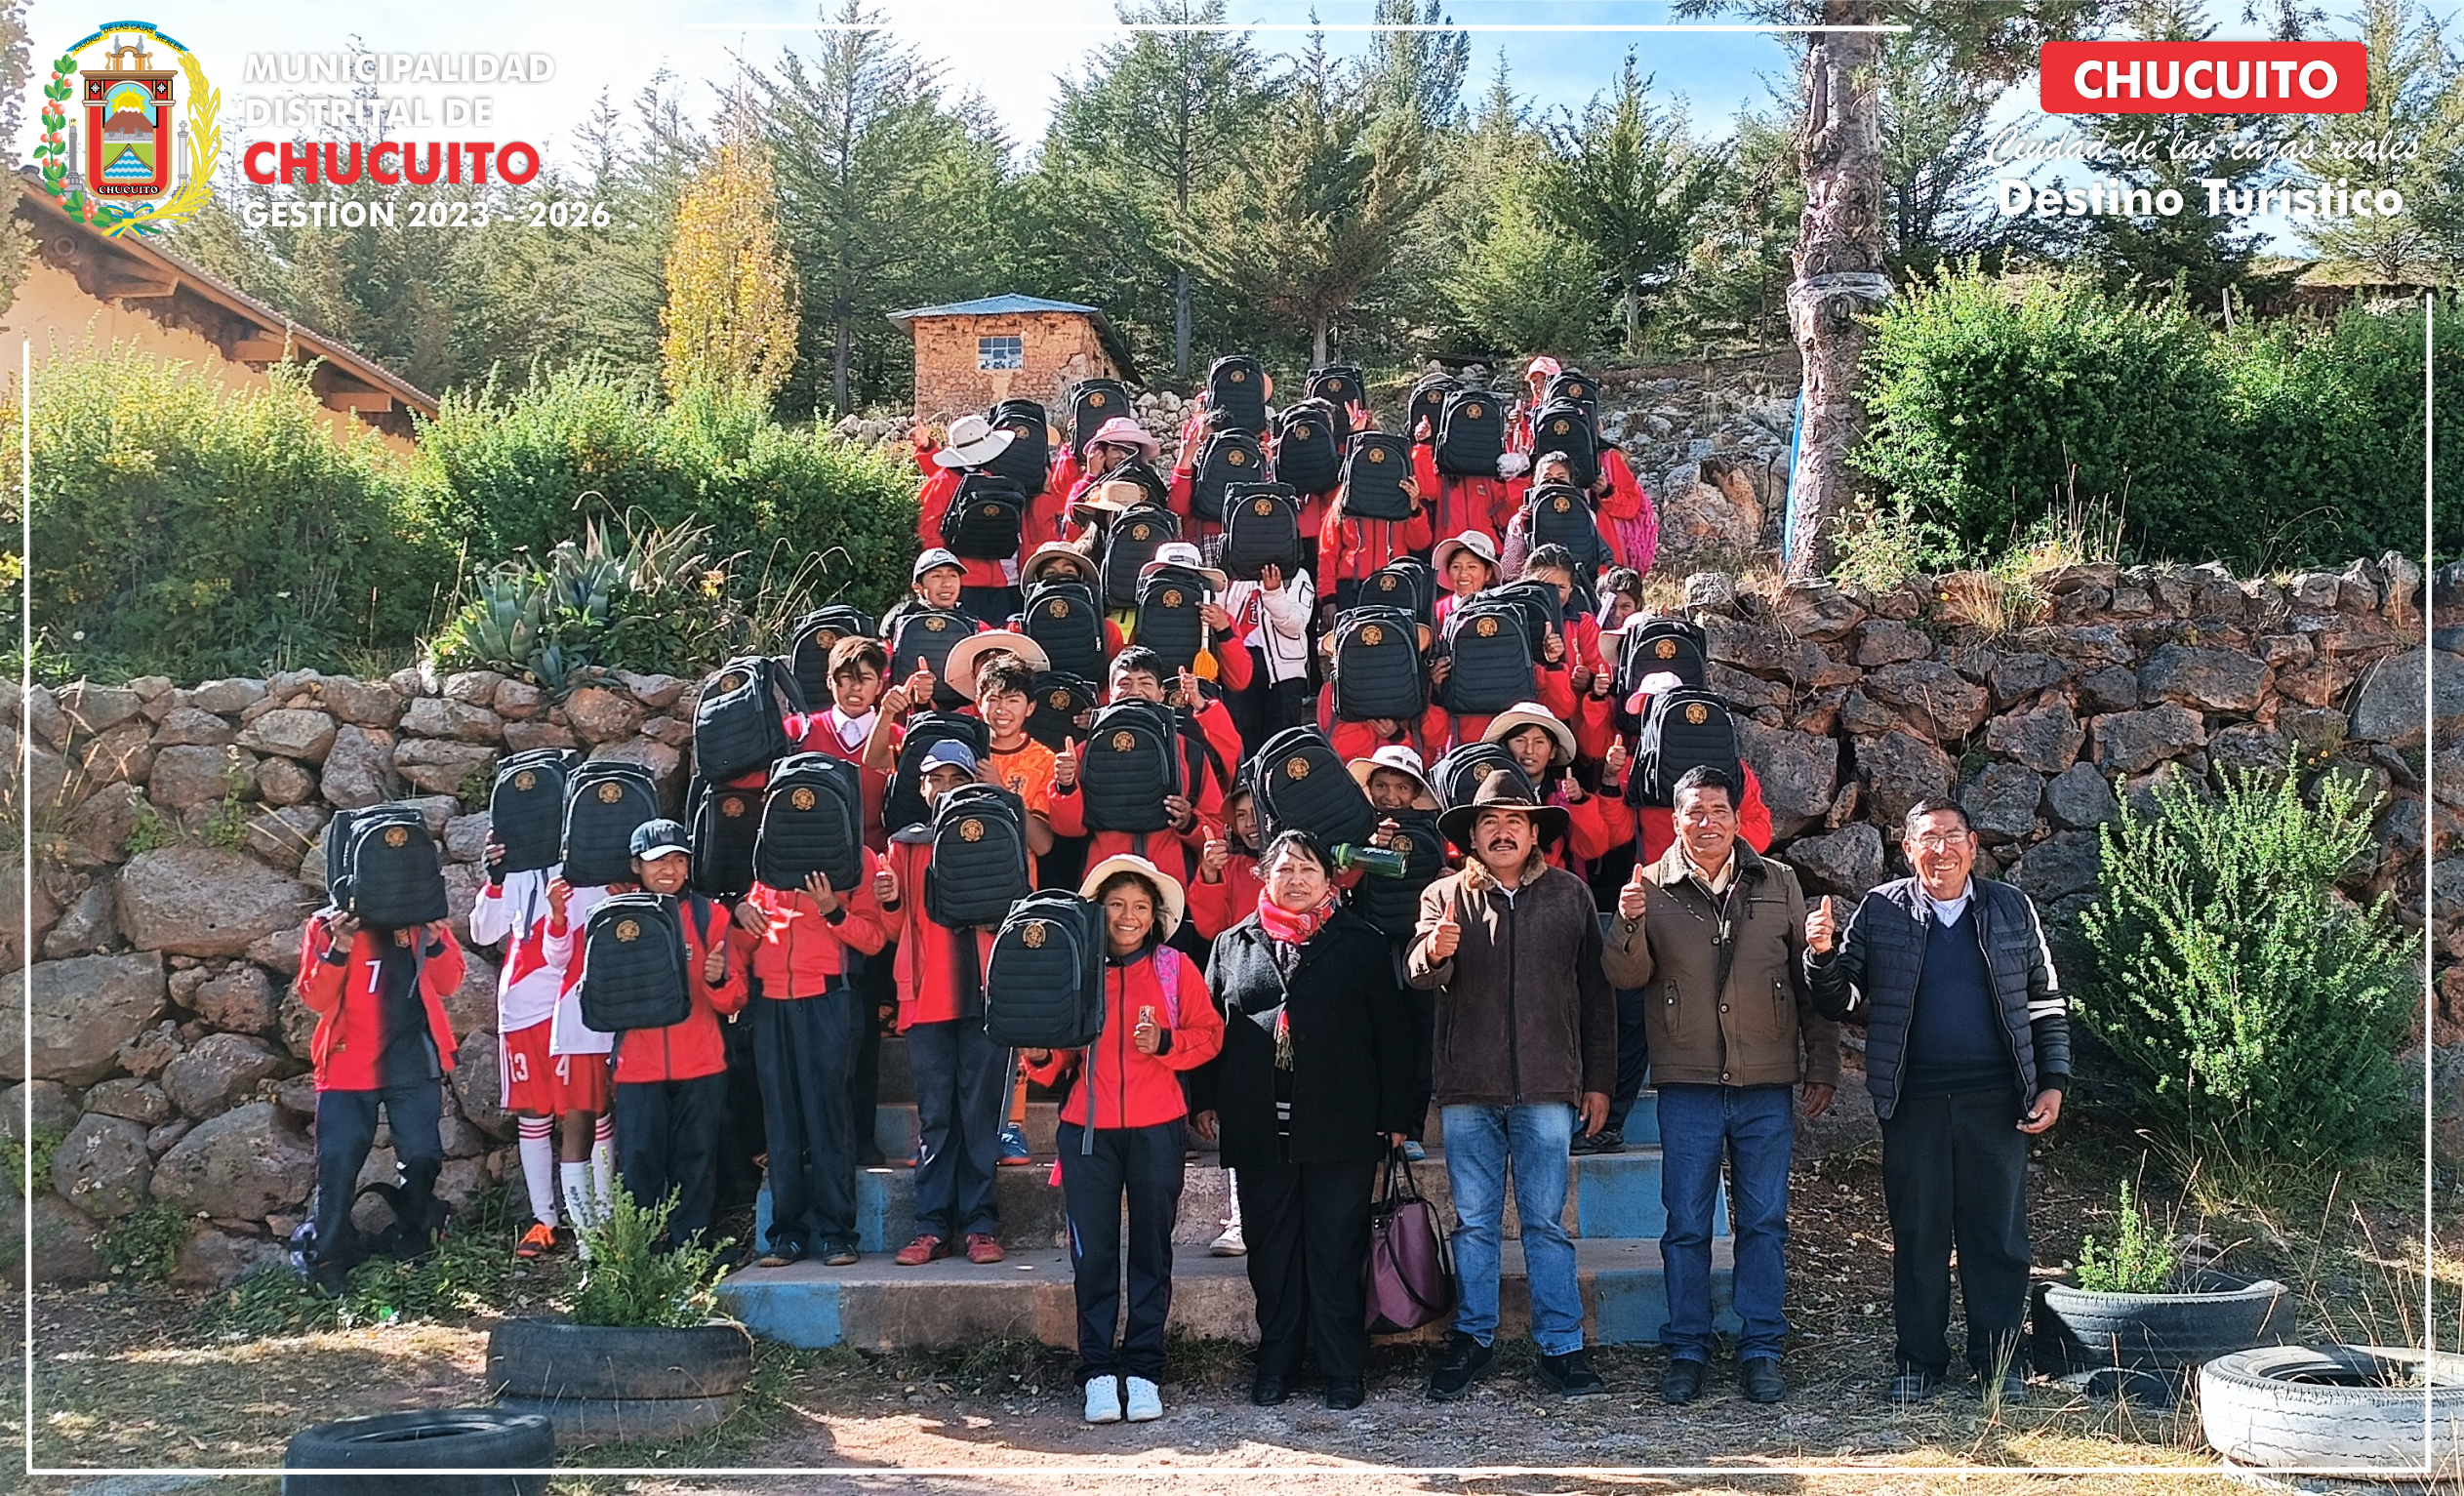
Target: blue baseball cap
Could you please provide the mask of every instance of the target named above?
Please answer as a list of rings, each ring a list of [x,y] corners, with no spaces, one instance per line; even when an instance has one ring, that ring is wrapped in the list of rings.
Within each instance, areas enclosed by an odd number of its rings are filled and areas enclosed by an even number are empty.
[[[645,862],[656,861],[670,855],[690,853],[689,832],[681,823],[670,819],[656,819],[640,825],[632,834],[629,845],[630,855]]]
[[[919,773],[928,773],[938,768],[955,767],[971,775],[977,772],[978,764],[975,755],[965,744],[952,740],[943,740],[929,748],[919,767]]]

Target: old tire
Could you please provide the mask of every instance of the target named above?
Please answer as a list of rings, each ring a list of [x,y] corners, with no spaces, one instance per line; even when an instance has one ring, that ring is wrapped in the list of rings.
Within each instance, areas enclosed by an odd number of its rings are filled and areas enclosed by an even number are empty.
[[[407,1470],[429,1471],[539,1469],[541,1476],[434,1475],[415,1482],[423,1496],[545,1496],[554,1450],[554,1432],[546,1419],[501,1407],[414,1410],[345,1419],[303,1431],[288,1442],[284,1463],[287,1470]],[[411,1485],[396,1475],[285,1475],[283,1496],[396,1496]]]
[[[562,1449],[680,1438],[706,1432],[723,1423],[741,1399],[735,1394],[717,1396],[651,1399],[598,1398],[537,1399],[511,1396],[501,1398],[498,1406],[509,1412],[534,1413],[552,1422],[555,1447]]]
[[[751,1378],[752,1339],[742,1325],[726,1320],[674,1329],[593,1326],[541,1319],[509,1319],[490,1332],[486,1376],[499,1397],[548,1400],[705,1399],[729,1396],[742,1391]]]
[[[2377,1467],[2395,1469],[2444,1465],[2464,1447],[2464,1355],[2437,1354],[2425,1432],[2422,1376],[2426,1353],[2413,1349],[2330,1345],[2268,1347],[2232,1353],[2208,1361],[2200,1371],[2201,1417],[2206,1441],[2232,1463],[2261,1468],[2311,1467]]]
[[[2208,1273],[2194,1280],[2192,1292],[2154,1294],[2096,1293],[2057,1283],[2041,1284],[2032,1314],[2031,1355],[2038,1370],[2052,1377],[2108,1368],[2186,1369],[2225,1354],[2274,1343],[2291,1328],[2284,1286],[2271,1279],[2252,1280]]]

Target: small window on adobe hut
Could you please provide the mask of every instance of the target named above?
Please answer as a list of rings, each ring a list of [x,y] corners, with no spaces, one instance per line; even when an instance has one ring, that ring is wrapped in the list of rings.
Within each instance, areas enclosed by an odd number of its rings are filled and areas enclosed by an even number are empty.
[[[978,355],[977,368],[982,371],[1016,370],[1024,367],[1023,340],[1020,335],[987,336],[978,338]]]

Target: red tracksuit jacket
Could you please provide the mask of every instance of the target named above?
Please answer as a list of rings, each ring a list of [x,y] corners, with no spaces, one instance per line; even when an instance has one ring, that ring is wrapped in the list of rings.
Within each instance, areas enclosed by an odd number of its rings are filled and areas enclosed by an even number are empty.
[[[1073,1068],[1079,1072],[1061,1112],[1061,1120],[1094,1128],[1131,1128],[1172,1122],[1188,1113],[1180,1075],[1212,1060],[1221,1050],[1225,1029],[1200,973],[1185,954],[1169,947],[1159,946],[1126,966],[1108,961],[1105,972],[1106,1013],[1102,1033],[1089,1049],[1055,1051],[1044,1065],[1026,1067],[1029,1078],[1050,1087]],[[1151,1007],[1170,1036],[1160,1054],[1141,1054],[1130,1040],[1141,1007]],[[1167,1000],[1156,963],[1173,962],[1177,975],[1175,994]]]
[[[394,934],[363,928],[355,936],[345,960],[338,964],[325,958],[331,949],[322,920],[310,918],[303,927],[297,988],[304,1003],[318,1016],[310,1047],[317,1090],[364,1091],[380,1088],[376,1068],[384,1040],[377,985],[382,957],[381,941]],[[452,1071],[458,1047],[443,1001],[461,986],[466,971],[464,950],[449,930],[441,953],[424,959],[418,985],[441,1070]],[[406,931],[412,940],[425,940],[424,930]]]
[[[680,900],[687,955],[689,1013],[680,1023],[660,1029],[629,1031],[617,1036],[615,1080],[619,1085],[694,1079],[724,1072],[726,1062],[720,1017],[742,1011],[749,992],[743,959],[731,950],[721,982],[714,988],[703,980],[703,967],[713,942],[727,943],[733,926],[726,905],[709,902],[700,928],[692,916],[693,902]],[[577,945],[576,965],[579,971],[586,949]]]

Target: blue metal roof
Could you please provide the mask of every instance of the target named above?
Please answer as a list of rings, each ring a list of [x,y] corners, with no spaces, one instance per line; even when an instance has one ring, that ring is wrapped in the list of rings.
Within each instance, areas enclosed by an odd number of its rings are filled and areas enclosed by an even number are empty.
[[[1003,294],[958,303],[894,312],[890,314],[892,320],[901,321],[923,317],[1007,314],[1035,312],[1064,312],[1101,316],[1100,309],[1089,305],[1047,300],[1016,294]]]

